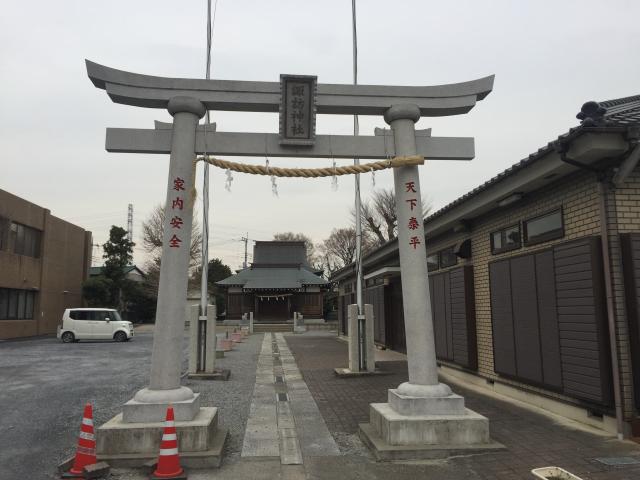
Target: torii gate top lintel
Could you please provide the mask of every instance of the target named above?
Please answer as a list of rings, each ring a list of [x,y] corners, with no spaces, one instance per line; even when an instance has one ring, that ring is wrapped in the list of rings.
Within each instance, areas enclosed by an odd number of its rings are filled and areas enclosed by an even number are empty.
[[[153,108],[166,108],[170,99],[176,96],[187,96],[199,99],[209,110],[265,112],[278,112],[280,107],[281,86],[279,82],[272,82],[173,78],[144,75],[111,68],[86,60],[88,76],[97,88],[104,89],[114,102],[134,106]],[[476,102],[485,98],[493,89],[494,75],[461,83],[430,86],[393,86],[337,84],[317,84],[317,114],[383,115],[387,109],[396,104],[414,104],[419,108],[421,116],[447,116],[467,113],[475,106]]]

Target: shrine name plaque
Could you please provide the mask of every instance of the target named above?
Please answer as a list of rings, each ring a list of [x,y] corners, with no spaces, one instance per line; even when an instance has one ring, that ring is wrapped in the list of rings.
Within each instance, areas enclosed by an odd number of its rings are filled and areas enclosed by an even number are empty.
[[[317,76],[286,75],[282,74],[280,78],[281,99],[279,112],[280,140],[280,145],[305,146],[312,146],[315,141]]]

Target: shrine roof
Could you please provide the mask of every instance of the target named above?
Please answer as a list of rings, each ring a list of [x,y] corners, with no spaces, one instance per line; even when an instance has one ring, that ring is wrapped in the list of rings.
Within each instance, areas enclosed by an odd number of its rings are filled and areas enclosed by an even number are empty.
[[[306,268],[301,267],[246,268],[240,272],[215,283],[222,286],[241,286],[246,289],[299,289],[305,286],[324,286],[329,284],[329,282],[316,275]]]
[[[304,241],[255,241],[253,260],[254,265],[264,264],[269,265],[283,265],[294,266],[303,265],[308,267],[306,256],[306,247]]]

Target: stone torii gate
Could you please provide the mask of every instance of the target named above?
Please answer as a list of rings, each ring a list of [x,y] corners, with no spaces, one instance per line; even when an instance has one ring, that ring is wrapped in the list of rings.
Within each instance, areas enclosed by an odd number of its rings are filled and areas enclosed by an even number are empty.
[[[416,131],[414,126],[421,116],[447,116],[467,113],[492,91],[494,76],[463,83],[425,87],[324,84],[308,83],[312,103],[306,113],[314,118],[309,128],[315,131],[315,114],[381,115],[392,130],[376,129],[375,136],[321,135],[306,131],[304,141],[286,141],[287,131],[277,134],[217,132],[214,125],[197,126],[207,110],[258,112],[281,112],[287,108],[288,88],[283,82],[255,82],[166,78],[136,74],[110,68],[86,61],[88,76],[96,87],[104,90],[114,102],[139,107],[167,109],[173,117],[173,124],[156,123],[156,129],[107,128],[106,151],[170,154],[161,268],[156,321],[149,386],[141,390],[124,407],[123,423],[136,430],[142,423],[162,421],[166,405],[173,404],[177,421],[192,421],[200,413],[199,395],[180,385],[180,373],[193,201],[190,194],[194,184],[194,160],[197,154],[245,156],[383,159],[399,156],[421,156],[430,160],[471,160],[474,156],[474,138],[432,138],[430,130]],[[405,446],[409,456],[416,456],[429,444],[453,446],[484,448],[490,445],[487,419],[465,408],[463,399],[438,381],[432,318],[430,303],[420,185],[417,165],[394,168],[394,183],[397,205],[398,235],[409,375],[409,381],[389,391],[389,404],[372,404],[371,425],[362,427],[366,440],[377,452],[392,451],[399,445]],[[442,428],[444,420],[457,423],[453,428]],[[293,77],[307,81],[309,77]]]

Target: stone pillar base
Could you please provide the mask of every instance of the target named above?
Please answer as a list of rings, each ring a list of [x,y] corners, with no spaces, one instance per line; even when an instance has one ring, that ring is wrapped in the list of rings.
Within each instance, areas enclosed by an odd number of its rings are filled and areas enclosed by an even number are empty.
[[[414,416],[419,415],[465,415],[467,411],[465,407],[464,398],[459,395],[451,393],[450,395],[442,397],[416,397],[399,394],[397,389],[388,389],[388,403],[392,410],[402,415]]]
[[[147,462],[157,460],[164,426],[164,422],[134,423],[124,423],[122,414],[118,414],[96,430],[96,444],[97,456],[100,461],[105,461],[115,467],[141,467]],[[179,455],[183,466],[194,468],[205,468],[218,467],[221,463],[224,445],[228,431],[218,427],[218,409],[214,407],[202,407],[192,421],[176,421]]]
[[[171,405],[174,410],[175,419],[178,421],[188,421],[193,420],[199,413],[200,409],[200,393],[195,393],[191,399],[175,401],[141,402],[134,399],[130,400],[123,405],[123,421],[126,423],[137,423],[162,422],[166,417],[167,406]]]
[[[357,377],[377,375],[389,375],[394,372],[388,372],[379,370],[371,371],[366,370],[358,371],[352,371],[348,368],[341,368],[337,367],[339,368],[334,368],[334,373],[339,377]]]
[[[394,410],[389,403],[370,404],[370,424],[360,424],[360,436],[373,452],[377,460],[423,459],[444,458],[455,455],[472,453],[505,448],[501,444],[491,441],[489,434],[489,422],[487,418],[468,409],[461,414],[427,414],[405,415]],[[450,402],[459,403],[455,398]]]

